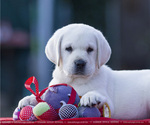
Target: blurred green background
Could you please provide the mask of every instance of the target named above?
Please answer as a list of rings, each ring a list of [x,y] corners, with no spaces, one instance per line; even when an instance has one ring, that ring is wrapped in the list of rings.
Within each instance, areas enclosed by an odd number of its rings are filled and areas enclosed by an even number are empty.
[[[108,41],[112,49],[112,55],[110,61],[106,64],[113,69],[120,70],[124,69],[128,70],[139,69],[150,69],[150,0],[1,0],[1,16],[0,35],[1,57],[1,74],[0,101],[0,117],[11,117],[14,109],[17,105],[19,100],[30,93],[24,87],[24,83],[29,77],[34,76],[38,79],[40,85],[40,91],[49,85],[48,84],[52,78],[51,74],[54,68],[54,64],[51,63],[46,57],[44,52],[45,46],[48,40],[52,35],[56,29],[71,23],[84,23],[92,26],[102,31],[104,35]]]

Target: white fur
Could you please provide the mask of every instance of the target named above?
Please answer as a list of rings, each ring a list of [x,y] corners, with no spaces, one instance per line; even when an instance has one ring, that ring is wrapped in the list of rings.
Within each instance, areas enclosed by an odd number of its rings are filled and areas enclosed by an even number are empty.
[[[111,69],[104,64],[110,59],[111,50],[108,43],[104,37],[101,32],[87,25],[81,24],[72,24],[58,30],[47,43],[45,51],[47,56],[49,60],[50,60],[57,65],[53,73],[53,78],[49,85],[63,83],[67,83],[74,87],[74,88],[80,96],[82,96],[80,103],[85,106],[87,105],[92,106],[92,104],[98,104],[99,109],[106,101],[111,108],[111,114],[112,118],[121,119],[139,119],[150,118],[150,70],[132,71],[115,71]],[[78,75],[74,74],[75,67],[74,66],[74,61],[79,59],[83,59],[86,63],[85,71],[83,75]],[[19,104],[19,107],[21,107],[32,100],[30,97],[24,97],[27,99],[22,99]],[[65,48],[71,46],[74,50],[71,52],[67,52]],[[87,49],[90,45],[94,50],[87,54]]]

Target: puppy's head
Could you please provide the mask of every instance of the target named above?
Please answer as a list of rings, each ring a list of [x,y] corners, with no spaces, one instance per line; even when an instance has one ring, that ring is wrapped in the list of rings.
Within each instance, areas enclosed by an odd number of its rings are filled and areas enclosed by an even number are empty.
[[[64,73],[68,76],[81,77],[85,76],[85,77],[93,75],[95,73],[96,69],[98,69],[109,60],[111,54],[111,50],[109,45],[108,43],[101,32],[97,30],[90,26],[82,24],[71,24],[69,25],[64,27],[56,31],[52,37],[49,40],[46,46],[45,51],[47,58],[63,70]]]

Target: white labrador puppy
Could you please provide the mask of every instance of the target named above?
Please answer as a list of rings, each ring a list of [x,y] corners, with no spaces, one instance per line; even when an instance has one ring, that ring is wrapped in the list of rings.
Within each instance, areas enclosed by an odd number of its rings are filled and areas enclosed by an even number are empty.
[[[134,71],[115,71],[111,69],[105,65],[109,59],[111,54],[111,49],[107,41],[101,32],[97,30],[90,26],[82,24],[71,24],[60,29],[55,32],[48,42],[46,46],[45,52],[49,60],[56,64],[56,67],[53,73],[53,78],[49,85],[52,85],[62,83],[67,83],[74,87],[78,94],[82,97],[80,103],[85,106],[90,105],[97,104],[100,108],[106,102],[110,106],[112,118],[121,119],[139,119],[150,118],[150,70]],[[30,103],[34,105],[37,103],[34,96],[29,96],[22,99],[19,103],[19,107],[22,107]]]

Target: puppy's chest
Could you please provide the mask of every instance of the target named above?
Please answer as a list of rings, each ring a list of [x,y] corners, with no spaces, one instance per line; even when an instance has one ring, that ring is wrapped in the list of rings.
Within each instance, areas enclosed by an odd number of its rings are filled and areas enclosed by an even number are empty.
[[[75,89],[79,96],[82,96],[88,92],[93,90],[93,87],[91,87],[88,85],[86,85],[82,84],[84,85],[72,84],[70,85]]]

